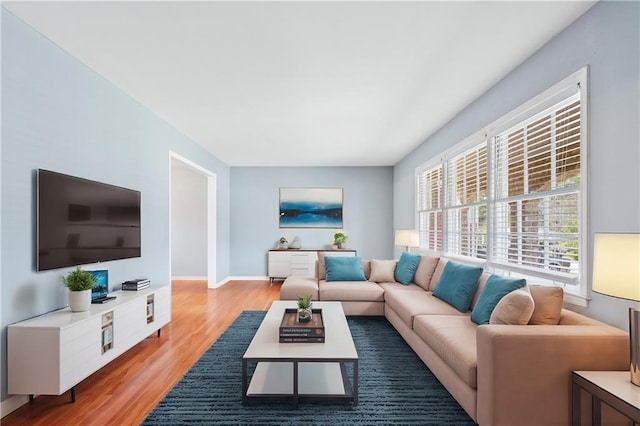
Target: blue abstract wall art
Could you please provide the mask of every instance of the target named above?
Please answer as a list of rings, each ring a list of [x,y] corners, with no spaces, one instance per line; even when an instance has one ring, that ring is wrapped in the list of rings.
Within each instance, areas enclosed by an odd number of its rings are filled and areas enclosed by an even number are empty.
[[[280,188],[279,219],[279,228],[335,228],[339,229],[343,228],[343,188]]]

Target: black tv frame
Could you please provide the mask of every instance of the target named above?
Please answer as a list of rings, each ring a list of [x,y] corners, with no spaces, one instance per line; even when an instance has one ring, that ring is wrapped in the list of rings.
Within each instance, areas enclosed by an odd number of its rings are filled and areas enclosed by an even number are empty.
[[[43,169],[36,169],[36,209],[35,268],[37,272],[55,269],[116,260],[142,257],[141,210],[141,195],[140,191]],[[65,197],[65,190],[70,190],[75,187],[75,193],[66,193],[67,199],[60,201],[54,197]],[[60,186],[54,195],[52,184],[55,180]],[[88,240],[99,240],[103,245],[87,244]],[[93,220],[91,215],[99,217]],[[56,210],[54,215],[51,209]],[[102,201],[113,199],[109,202]],[[55,245],[50,243],[55,240]]]

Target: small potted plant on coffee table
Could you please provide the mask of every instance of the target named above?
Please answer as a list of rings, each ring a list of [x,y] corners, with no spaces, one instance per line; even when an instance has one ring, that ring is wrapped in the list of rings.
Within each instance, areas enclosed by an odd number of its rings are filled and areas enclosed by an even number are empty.
[[[62,280],[69,290],[69,306],[72,312],[80,312],[87,311],[91,304],[91,290],[94,286],[95,280],[94,276],[89,272],[79,267],[70,272],[67,276],[62,278]]]
[[[302,296],[298,298],[297,307],[298,305],[297,315],[298,313],[298,322],[310,322],[312,318],[312,295],[308,295],[306,296]]]

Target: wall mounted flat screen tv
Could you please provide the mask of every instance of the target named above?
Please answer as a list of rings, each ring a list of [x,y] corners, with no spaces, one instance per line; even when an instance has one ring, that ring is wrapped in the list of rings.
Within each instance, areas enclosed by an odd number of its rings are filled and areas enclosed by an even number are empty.
[[[141,256],[141,234],[140,191],[133,190],[45,170],[39,169],[37,173],[37,234],[36,267],[38,271]]]

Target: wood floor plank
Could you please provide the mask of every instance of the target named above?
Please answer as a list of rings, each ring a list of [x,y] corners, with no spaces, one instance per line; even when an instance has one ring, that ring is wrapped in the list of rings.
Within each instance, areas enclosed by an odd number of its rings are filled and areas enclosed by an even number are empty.
[[[272,301],[279,298],[280,284],[270,285],[269,281],[231,281],[218,289],[208,289],[206,281],[172,281],[172,321],[162,329],[160,339],[155,333],[76,386],[76,402],[71,404],[69,392],[59,396],[40,396],[2,419],[2,426],[21,425],[138,425],[163,397],[240,314],[243,310],[267,310]]]

